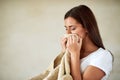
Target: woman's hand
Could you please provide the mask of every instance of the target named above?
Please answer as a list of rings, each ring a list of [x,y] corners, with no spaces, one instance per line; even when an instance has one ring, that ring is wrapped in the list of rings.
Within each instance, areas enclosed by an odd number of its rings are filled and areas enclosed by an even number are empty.
[[[80,69],[80,52],[82,44],[82,38],[80,38],[76,35],[72,34],[74,35],[70,35],[68,38],[66,46],[68,51],[69,51],[71,55],[69,56],[71,56],[70,59],[70,64],[71,74],[74,80],[81,80],[82,79]]]
[[[66,39],[68,39],[67,42],[67,46],[66,44],[67,49],[71,54],[72,57],[76,56],[74,57],[80,57],[80,52],[82,44],[82,38],[81,38],[76,35],[71,35]]]
[[[66,49],[67,37],[63,36],[61,39],[62,52],[65,52]]]

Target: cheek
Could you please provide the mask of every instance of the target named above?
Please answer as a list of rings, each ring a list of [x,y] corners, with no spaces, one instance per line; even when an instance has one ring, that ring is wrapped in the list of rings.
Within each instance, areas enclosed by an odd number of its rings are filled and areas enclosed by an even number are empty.
[[[79,30],[76,34],[78,34],[80,38],[81,37],[83,40],[85,38],[86,34],[87,33],[83,30]]]

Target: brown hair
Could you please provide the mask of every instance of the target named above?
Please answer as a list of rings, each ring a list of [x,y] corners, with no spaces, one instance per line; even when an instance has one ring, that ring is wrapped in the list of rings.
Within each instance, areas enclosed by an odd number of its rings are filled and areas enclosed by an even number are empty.
[[[82,24],[83,27],[87,29],[89,38],[90,38],[93,43],[98,47],[102,47],[104,50],[105,48],[102,41],[99,31],[97,23],[94,15],[90,8],[86,7],[88,6],[82,5],[78,5],[80,6],[77,6],[68,11],[65,15],[64,18],[65,19],[69,17],[71,17],[78,21],[81,25]]]

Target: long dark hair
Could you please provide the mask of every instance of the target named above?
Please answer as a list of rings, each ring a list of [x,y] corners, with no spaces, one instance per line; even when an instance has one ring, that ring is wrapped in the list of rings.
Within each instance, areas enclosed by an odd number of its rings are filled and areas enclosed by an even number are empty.
[[[94,15],[90,8],[86,7],[88,6],[82,5],[78,5],[80,6],[77,6],[68,11],[65,15],[64,18],[65,19],[69,17],[71,17],[78,21],[81,25],[82,24],[83,27],[87,29],[89,38],[90,38],[93,43],[98,47],[102,47],[104,50],[105,48],[102,41],[99,31],[97,23]]]

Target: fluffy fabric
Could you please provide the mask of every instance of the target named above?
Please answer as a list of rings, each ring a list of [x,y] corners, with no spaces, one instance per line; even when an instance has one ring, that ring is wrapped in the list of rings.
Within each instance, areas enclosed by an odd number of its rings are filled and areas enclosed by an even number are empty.
[[[72,76],[70,74],[70,54],[66,49],[66,52],[62,53],[59,54],[53,61],[50,65],[47,70],[46,70],[42,73],[39,75],[32,78],[31,80],[73,80]]]

